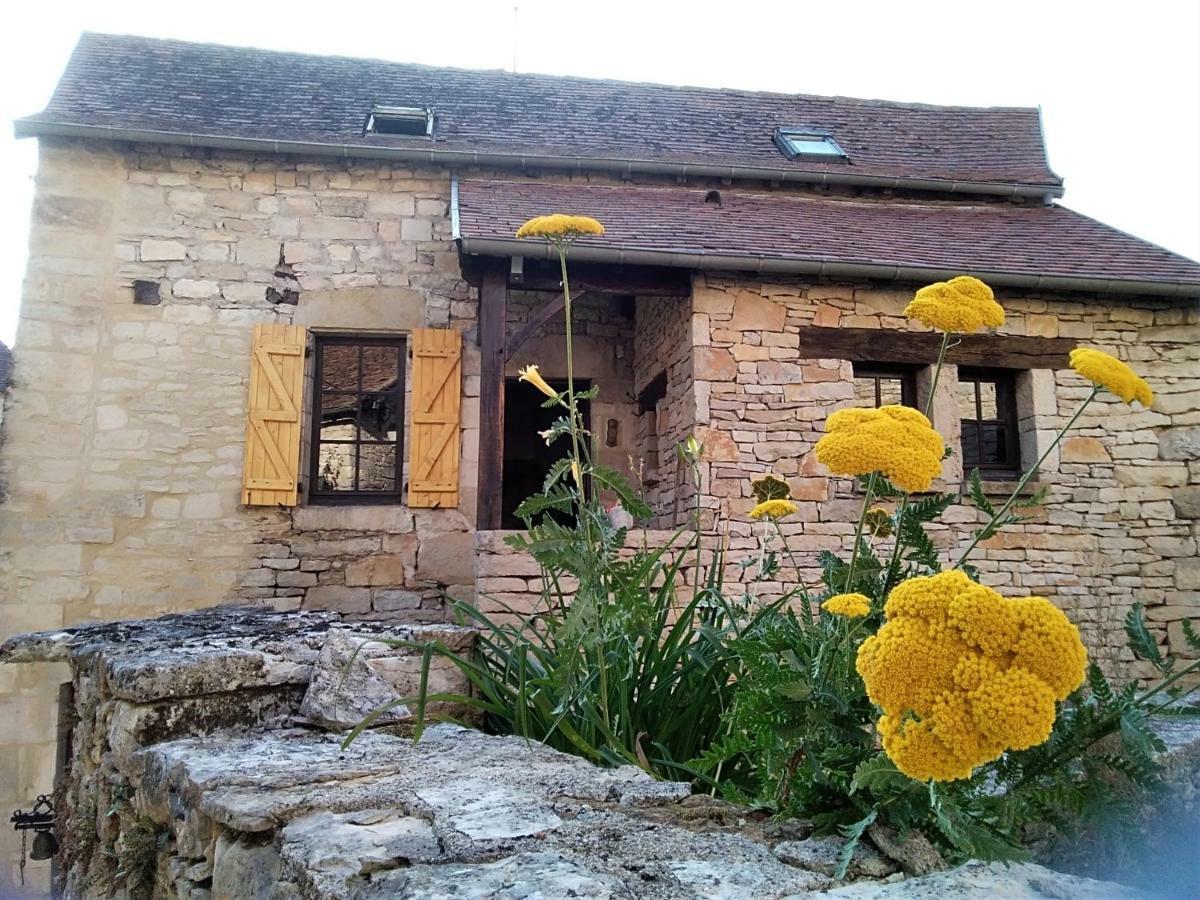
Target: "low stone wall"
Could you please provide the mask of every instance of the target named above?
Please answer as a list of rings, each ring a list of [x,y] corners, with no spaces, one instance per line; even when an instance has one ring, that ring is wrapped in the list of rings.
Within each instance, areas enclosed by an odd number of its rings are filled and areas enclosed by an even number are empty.
[[[173,796],[162,816],[146,804],[147,748],[210,734],[217,745],[257,727],[350,727],[381,704],[417,693],[421,653],[378,643],[373,638],[440,641],[456,649],[469,649],[474,632],[449,626],[390,627],[383,623],[358,623],[344,628],[342,617],[333,612],[281,614],[261,609],[221,607],[212,610],[143,621],[110,623],[11,638],[0,647],[0,663],[69,663],[73,675],[69,691],[60,695],[60,761],[54,790],[62,852],[58,859],[58,890],[74,897],[111,896],[114,890],[130,897],[168,896],[207,897],[218,832],[180,829],[162,842],[176,815],[197,797]],[[464,691],[465,683],[451,663],[438,661],[429,679],[432,690]],[[380,722],[394,725],[412,721],[407,707],[399,706]],[[217,894],[228,897],[251,896],[231,888]]]
[[[337,613],[293,614],[226,608],[191,614],[19,636],[0,646],[0,662],[68,661],[74,676],[72,747],[58,785],[59,891],[70,897],[184,898],[194,900],[326,898],[569,897],[681,900],[685,898],[917,897],[983,893],[1017,897],[1134,898],[1124,887],[1054,873],[1034,865],[1010,869],[973,865],[949,872],[929,843],[875,827],[851,857],[849,887],[833,887],[842,839],[812,836],[811,822],[770,822],[761,814],[691,793],[686,783],[660,782],[633,766],[606,770],[518,737],[493,737],[454,725],[435,725],[417,740],[368,730],[348,746],[319,725],[343,729],[357,718],[364,703],[412,691],[417,659],[409,650],[382,644],[383,626],[344,627]],[[461,628],[419,626],[391,635],[417,642],[434,638],[467,652],[474,634]],[[453,666],[435,671],[435,689],[456,690]]]

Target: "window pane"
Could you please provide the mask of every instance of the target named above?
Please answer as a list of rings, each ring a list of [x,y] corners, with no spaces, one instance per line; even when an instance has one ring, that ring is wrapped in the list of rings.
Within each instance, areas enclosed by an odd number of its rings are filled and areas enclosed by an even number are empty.
[[[993,382],[982,381],[978,383],[981,407],[981,419],[986,420],[995,420],[999,418],[997,399],[997,385]]]
[[[885,377],[879,379],[880,391],[880,405],[898,405],[902,404],[903,396],[903,383],[901,378],[897,377]]]
[[[785,139],[793,153],[838,156],[842,155],[838,148],[832,145],[828,139],[822,136],[794,135],[789,135]]]
[[[375,346],[367,345],[362,348],[363,356],[363,377],[361,391],[384,391],[394,388],[396,384],[399,364],[399,349],[394,346]]]
[[[394,394],[378,394],[362,396],[358,416],[361,440],[389,441],[394,442],[398,439],[399,408],[398,397]]]
[[[1009,463],[1007,448],[1007,428],[1002,425],[981,425],[979,429],[981,437],[981,463],[991,465],[1005,465]]]
[[[876,379],[872,377],[857,377],[853,379],[855,405],[859,407],[865,407],[872,408],[876,406]]]
[[[976,383],[972,381],[960,381],[958,385],[959,407],[959,412],[960,418],[973,420],[977,418],[976,399]]]
[[[359,491],[395,491],[396,445],[384,444],[360,444],[359,449]]]
[[[321,398],[321,421],[319,438],[324,441],[352,441],[357,439],[359,433],[354,422],[359,401],[356,395],[341,393],[324,393]]]
[[[978,435],[977,426],[974,421],[963,421],[961,429],[961,445],[963,457],[963,463],[965,467],[973,467],[980,464]]]
[[[321,444],[319,450],[317,464],[317,489],[321,491],[354,491],[355,444],[341,444],[327,445]]]
[[[323,347],[321,384],[324,389],[351,391],[358,390],[358,361],[359,347],[351,345],[334,344]]]

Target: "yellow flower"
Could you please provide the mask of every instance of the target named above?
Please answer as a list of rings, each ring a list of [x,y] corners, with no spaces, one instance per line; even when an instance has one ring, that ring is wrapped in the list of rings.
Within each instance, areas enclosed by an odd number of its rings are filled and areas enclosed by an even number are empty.
[[[942,439],[925,416],[907,406],[886,405],[875,409],[852,408],[833,413],[827,420],[826,433],[815,446],[816,458],[835,474],[856,476],[880,471],[895,485],[908,492],[928,490],[940,472],[944,449]]]
[[[789,483],[783,478],[772,473],[768,473],[751,481],[752,494],[759,503],[781,499],[786,500],[791,498],[791,491]]]
[[[573,459],[571,463],[571,470],[573,478],[578,488],[582,491],[583,489],[582,472],[578,460]]]
[[[904,314],[929,326],[946,332],[973,333],[985,327],[997,328],[1004,324],[1004,310],[995,300],[991,288],[980,280],[969,276],[959,276],[947,282],[938,282],[921,288],[905,309]]]
[[[604,235],[604,229],[601,223],[595,219],[589,217],[563,214],[554,214],[535,217],[524,223],[516,233],[516,238],[541,237],[552,241],[561,240],[572,240],[577,237],[588,235]]]
[[[519,380],[527,382],[531,384],[548,397],[556,398],[560,395],[551,387],[546,382],[541,376],[537,365],[529,365],[524,368],[519,370]]]
[[[869,598],[860,593],[847,593],[832,596],[822,603],[822,609],[831,614],[852,618],[864,617],[870,613],[871,604]]]
[[[774,520],[778,520],[788,515],[798,512],[798,506],[790,500],[782,499],[773,499],[759,503],[751,510],[750,515],[751,519],[759,520],[764,518]]]
[[[887,754],[902,772],[916,779],[952,780],[968,777],[976,767],[999,757],[1003,752],[1037,746],[1049,737],[1054,721],[1056,700],[1062,700],[1083,683],[1087,656],[1076,629],[1062,612],[1041,597],[1006,599],[955,569],[935,575],[908,579],[891,592],[885,605],[886,625],[860,645],[856,665],[871,700],[884,711],[877,725]]]
[[[1098,386],[1105,388],[1129,404],[1135,399],[1144,407],[1149,408],[1153,402],[1153,393],[1147,382],[1140,377],[1125,363],[1102,351],[1089,348],[1076,348],[1069,353],[1070,366],[1082,376]]]
[[[684,456],[689,460],[694,461],[698,459],[702,451],[703,447],[694,435],[689,435],[682,445],[681,450]]]

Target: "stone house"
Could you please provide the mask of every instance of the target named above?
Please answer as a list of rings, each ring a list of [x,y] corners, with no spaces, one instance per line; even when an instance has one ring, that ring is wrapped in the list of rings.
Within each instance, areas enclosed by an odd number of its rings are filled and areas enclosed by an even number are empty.
[[[1141,601],[1163,641],[1178,650],[1180,619],[1200,614],[1200,349],[1200,265],[1059,206],[1064,183],[1048,168],[1037,109],[959,108],[456,70],[91,34],[82,38],[47,109],[16,123],[18,134],[38,138],[40,156],[27,271],[0,462],[0,599],[4,634],[244,601],[414,622],[444,619],[446,594],[522,606],[536,594],[530,561],[506,552],[499,535],[547,464],[536,394],[513,378],[530,361],[551,379],[564,376],[561,283],[546,247],[512,237],[525,218],[558,210],[595,215],[608,232],[573,249],[577,374],[601,389],[587,412],[601,460],[640,477],[660,530],[682,523],[698,505],[709,525],[720,520],[734,554],[754,551],[759,536],[748,520],[750,476],[770,470],[790,479],[803,512],[784,529],[809,581],[818,549],[849,544],[857,502],[853,483],[827,477],[809,454],[829,411],[852,403],[925,402],[938,340],[900,315],[915,286],[967,272],[988,280],[1009,313],[999,335],[963,338],[933,399],[934,421],[952,448],[940,486],[954,491],[977,465],[997,492],[1043,448],[1087,390],[1065,359],[1079,341],[1129,359],[1159,395],[1154,410],[1131,410],[1105,396],[1039,475],[1051,499],[1036,517],[986,543],[980,569],[999,590],[1052,596],[1080,625],[1097,659],[1120,666],[1122,614]],[[54,767],[56,667],[0,671],[0,708],[5,716],[0,793],[11,808],[50,788]],[[697,495],[674,450],[691,433],[705,445]],[[975,514],[956,508],[938,537],[946,548],[965,540]]]

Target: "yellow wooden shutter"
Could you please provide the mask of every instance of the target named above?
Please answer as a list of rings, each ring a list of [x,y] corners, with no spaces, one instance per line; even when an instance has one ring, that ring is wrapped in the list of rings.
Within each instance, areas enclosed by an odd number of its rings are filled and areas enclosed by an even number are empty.
[[[301,417],[304,377],[305,328],[301,326],[258,324],[253,329],[242,499],[244,505],[278,505],[293,506],[297,504],[300,449],[302,426]]]
[[[417,329],[412,332],[412,425],[410,439],[408,503],[410,507],[457,507],[460,451],[461,347],[461,333],[455,330]]]

